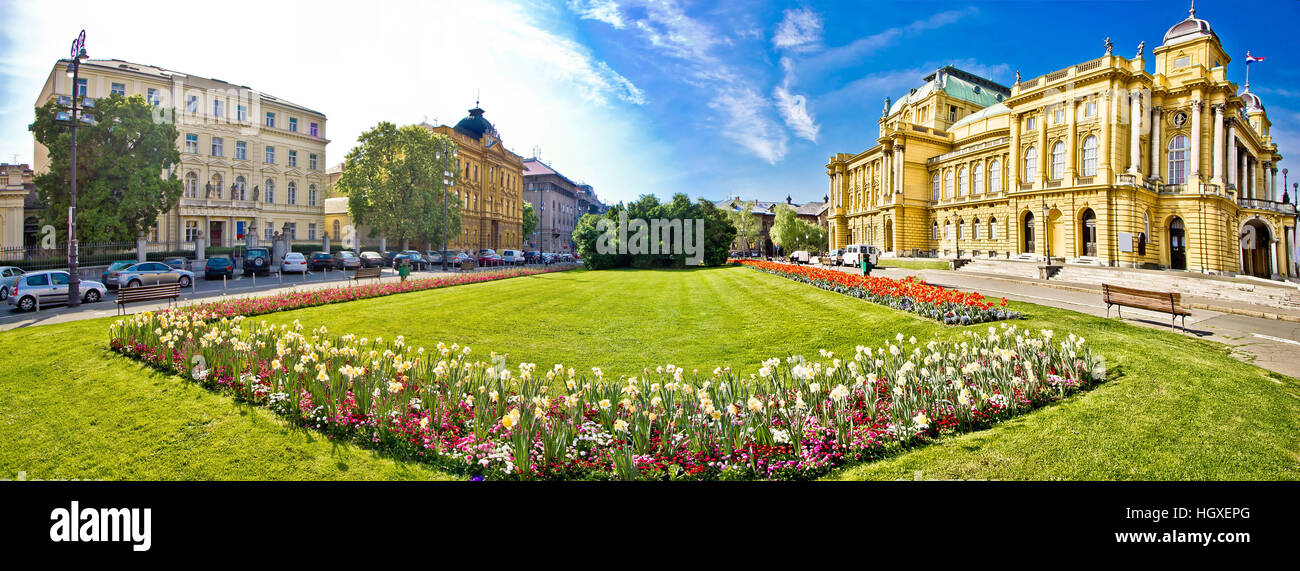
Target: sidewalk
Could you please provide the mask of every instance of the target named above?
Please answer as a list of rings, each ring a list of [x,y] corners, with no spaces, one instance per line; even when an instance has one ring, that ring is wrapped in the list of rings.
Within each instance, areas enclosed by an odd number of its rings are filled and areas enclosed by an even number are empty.
[[[1266,312],[1260,306],[1194,298],[1183,296],[1192,313],[1187,319],[1187,334],[1223,343],[1232,347],[1234,356],[1270,370],[1300,379],[1300,360],[1294,357],[1300,346],[1300,313],[1272,307]],[[985,296],[1032,303],[1075,311],[1100,317],[1108,316],[1099,287],[1089,284],[1073,284],[944,270],[913,270],[885,267],[872,272],[872,276],[900,279],[910,276],[916,276],[933,285],[981,293]],[[1170,317],[1163,313],[1125,308],[1123,320],[1127,323],[1170,331]],[[859,273],[857,269],[838,268],[848,273]],[[1116,312],[1112,310],[1109,317],[1115,318]]]

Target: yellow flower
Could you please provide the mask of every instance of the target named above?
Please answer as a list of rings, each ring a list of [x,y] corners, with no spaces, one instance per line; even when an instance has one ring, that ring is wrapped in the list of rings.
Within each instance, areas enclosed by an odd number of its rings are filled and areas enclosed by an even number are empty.
[[[601,409],[609,409],[611,405],[611,404],[610,400],[606,399],[601,399],[603,400],[599,401],[599,405]]]
[[[626,432],[628,429],[628,424],[624,419],[619,419],[614,422],[614,427],[616,431],[622,432]]]
[[[520,417],[520,413],[519,409],[515,408],[502,418],[501,422],[504,427],[508,429],[511,429],[518,424]]]

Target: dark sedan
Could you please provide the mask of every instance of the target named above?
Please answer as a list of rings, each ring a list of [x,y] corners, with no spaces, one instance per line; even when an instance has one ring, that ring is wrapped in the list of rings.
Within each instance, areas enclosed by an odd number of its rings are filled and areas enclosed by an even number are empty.
[[[235,265],[234,260],[226,256],[215,256],[207,259],[204,269],[204,279],[214,279],[222,277],[233,278],[235,273]]]
[[[327,252],[319,251],[311,254],[308,258],[308,266],[309,270],[327,270],[336,268],[335,261],[332,255]]]

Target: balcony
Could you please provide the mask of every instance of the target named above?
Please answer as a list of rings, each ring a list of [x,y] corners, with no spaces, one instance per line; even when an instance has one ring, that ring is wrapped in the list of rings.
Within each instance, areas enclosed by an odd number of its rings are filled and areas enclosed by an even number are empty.
[[[1009,143],[1011,137],[1003,137],[998,139],[987,141],[940,155],[927,159],[927,165],[931,165],[951,159],[975,153],[979,151],[1007,144]]]
[[[1274,212],[1292,216],[1296,215],[1296,208],[1293,204],[1263,199],[1247,198],[1240,198],[1237,202],[1240,207],[1244,209],[1262,210]]]

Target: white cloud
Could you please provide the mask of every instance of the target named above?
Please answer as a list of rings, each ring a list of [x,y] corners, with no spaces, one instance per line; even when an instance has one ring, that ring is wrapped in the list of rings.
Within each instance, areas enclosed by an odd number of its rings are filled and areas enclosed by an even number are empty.
[[[786,9],[783,19],[778,25],[772,41],[774,46],[778,49],[796,51],[809,51],[817,48],[821,41],[823,30],[823,23],[820,15],[809,9]]]
[[[814,143],[818,141],[819,128],[814,118],[808,111],[806,107],[807,101],[805,95],[796,95],[790,93],[786,84],[782,84],[774,89],[774,97],[779,111],[784,121],[798,136]]]
[[[582,18],[604,22],[609,24],[617,29],[623,29],[626,24],[618,5],[614,0],[570,0],[567,6]]]
[[[723,134],[730,139],[745,147],[767,162],[774,164],[784,157],[787,151],[787,136],[774,121],[770,120],[764,111],[770,106],[767,100],[754,90],[739,88],[720,93],[709,102],[709,107],[723,113],[726,119]]]

